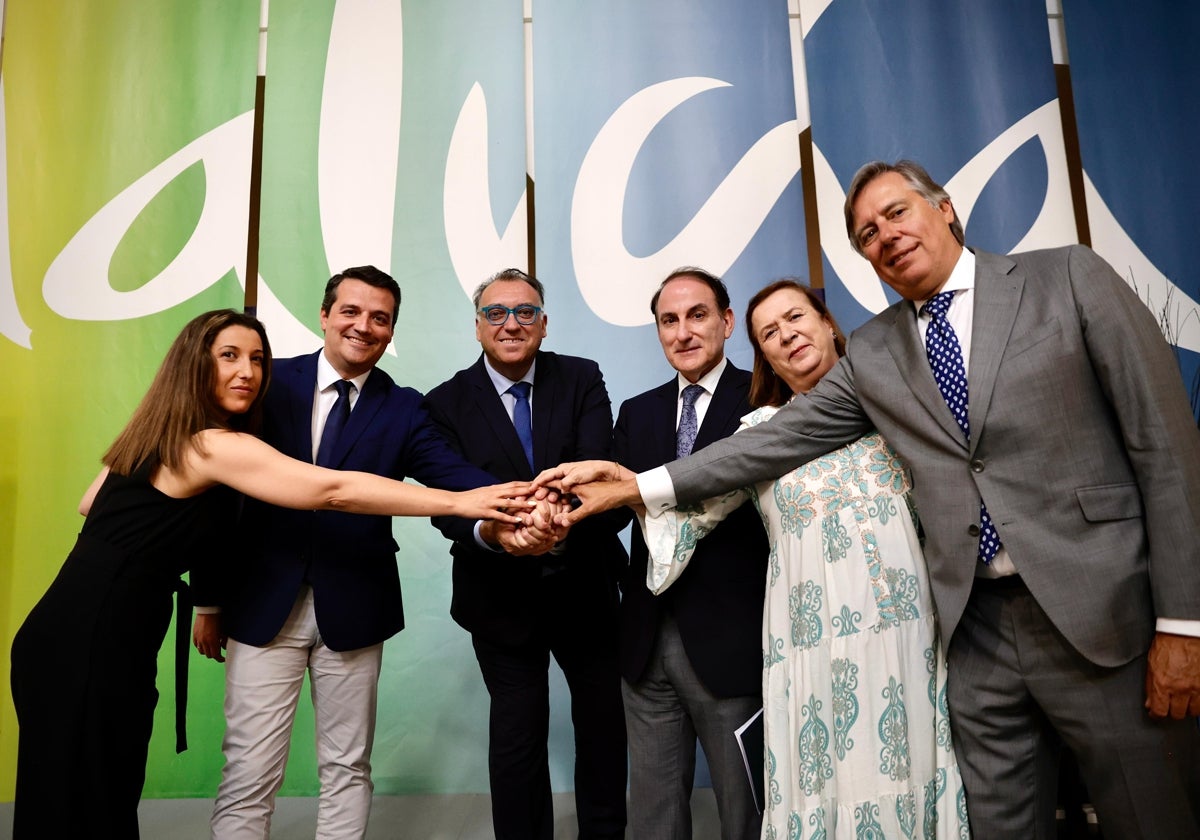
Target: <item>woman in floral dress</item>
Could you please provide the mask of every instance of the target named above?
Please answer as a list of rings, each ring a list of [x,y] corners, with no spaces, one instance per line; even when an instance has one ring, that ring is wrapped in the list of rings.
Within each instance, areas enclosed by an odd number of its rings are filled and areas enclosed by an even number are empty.
[[[914,512],[909,505],[910,478],[906,468],[876,432],[775,480],[644,519],[643,528],[652,558],[647,584],[659,593],[684,572],[697,540],[753,494],[771,543],[763,632],[764,656],[765,806],[763,837],[769,840],[832,838],[967,838],[965,798],[951,742],[946,699],[946,671]],[[746,320],[755,357],[750,402],[759,407],[743,420],[743,428],[763,422],[790,399],[811,389],[844,352],[844,339],[822,303],[799,283],[785,279],[768,285],[750,300]]]

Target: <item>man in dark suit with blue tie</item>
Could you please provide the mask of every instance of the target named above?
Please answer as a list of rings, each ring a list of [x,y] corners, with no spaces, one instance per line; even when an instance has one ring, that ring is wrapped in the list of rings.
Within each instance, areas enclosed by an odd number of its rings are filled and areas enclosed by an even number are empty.
[[[639,527],[632,528],[629,564],[621,582],[621,652],[622,686],[630,754],[630,824],[637,840],[667,840],[691,837],[690,798],[695,767],[695,744],[698,737],[709,767],[720,816],[722,840],[758,840],[761,824],[734,731],[761,708],[762,660],[761,634],[768,545],[755,505],[748,501],[699,542],[685,574],[660,596],[646,588],[648,551]],[[723,347],[735,324],[727,289],[720,279],[701,269],[687,266],[668,275],[649,303],[664,353],[677,375],[663,385],[627,400],[620,408],[614,434],[614,458],[633,470],[645,470],[686,455],[736,431],[741,417],[751,410],[747,400],[752,375],[728,362]]]
[[[547,748],[549,711],[548,666],[551,653],[561,667],[570,689],[575,739],[575,795],[580,839],[625,836],[626,749],[617,660],[617,576],[627,560],[617,535],[620,519],[600,517],[571,530],[551,552],[537,557],[506,557],[480,544],[494,541],[486,528],[456,519],[436,523],[454,543],[452,616],[470,635],[491,700],[489,758],[494,829],[497,840],[552,840],[553,820]],[[432,418],[447,439],[467,459],[499,479],[530,479],[541,469],[564,460],[611,457],[611,407],[601,373],[593,361],[539,350],[547,329],[543,284],[521,271],[508,268],[485,281],[474,293],[476,335],[484,351],[480,360],[429,392],[426,403]]]
[[[320,783],[317,838],[361,838],[365,833],[373,789],[370,763],[383,642],[403,628],[404,621],[391,518],[321,511],[291,511],[246,499],[242,525],[243,553],[230,575],[217,630],[214,617],[198,617],[197,632],[227,635],[225,765],[211,823],[214,838],[266,838],[286,762],[293,720],[306,670],[311,678]],[[401,293],[393,278],[371,265],[347,269],[328,280],[320,313],[325,346],[315,354],[276,361],[265,404],[263,438],[286,455],[333,468],[370,472],[401,480],[408,475],[429,486],[457,490],[493,483],[493,477],[463,461],[437,433],[421,406],[421,393],[398,385],[376,365],[392,339]]]

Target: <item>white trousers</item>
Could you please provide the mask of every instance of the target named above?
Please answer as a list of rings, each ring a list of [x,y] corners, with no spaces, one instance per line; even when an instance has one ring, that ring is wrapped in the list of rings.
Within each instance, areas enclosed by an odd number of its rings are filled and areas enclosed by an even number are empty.
[[[321,840],[348,840],[365,836],[373,789],[370,760],[376,719],[377,691],[383,644],[341,653],[325,647],[317,628],[311,589],[306,586],[277,637],[261,649],[229,639],[226,666],[224,767],[211,821],[213,840],[265,840],[269,835],[275,799],[283,779],[294,719],[305,672],[309,671],[316,732],[316,753],[320,786],[316,839]]]

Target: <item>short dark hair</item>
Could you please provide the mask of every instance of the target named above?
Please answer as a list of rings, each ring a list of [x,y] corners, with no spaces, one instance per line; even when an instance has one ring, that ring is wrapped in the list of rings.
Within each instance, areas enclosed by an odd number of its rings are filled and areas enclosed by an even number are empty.
[[[814,310],[832,325],[835,351],[839,357],[845,356],[846,342],[843,332],[822,298],[808,285],[795,278],[782,278],[767,285],[752,296],[747,306],[745,325],[753,351],[753,366],[748,401],[755,408],[766,405],[783,406],[793,395],[793,391],[775,372],[767,362],[752,324],[752,316],[757,307],[776,292],[785,289],[795,289],[805,296]]]
[[[703,269],[692,266],[683,266],[672,271],[661,283],[651,298],[650,307],[652,313],[657,321],[657,304],[661,294],[666,285],[676,279],[687,277],[692,277],[706,284],[713,291],[718,310],[722,313],[730,307],[730,298],[727,288],[721,279]]]
[[[960,245],[964,245],[964,230],[949,195],[942,185],[935,182],[926,170],[919,163],[902,158],[894,163],[877,160],[866,164],[859,168],[852,180],[844,206],[846,230],[853,249],[862,257],[863,252],[855,232],[853,205],[864,188],[872,181],[884,174],[894,172],[903,176],[911,188],[919,194],[935,209],[945,202],[950,202],[954,216],[949,226],[952,234]]]
[[[475,290],[472,298],[475,309],[478,310],[482,294],[492,283],[500,281],[522,281],[531,286],[536,292],[539,298],[539,302],[544,308],[545,302],[545,290],[543,284],[538,280],[520,269],[514,268],[507,268],[492,275],[481,283]]]
[[[347,268],[331,277],[326,285],[321,310],[327,316],[337,297],[337,290],[342,281],[346,279],[358,280],[374,287],[384,289],[392,294],[394,301],[392,312],[392,325],[396,323],[401,300],[401,291],[397,282],[388,274],[372,265],[367,265]]]

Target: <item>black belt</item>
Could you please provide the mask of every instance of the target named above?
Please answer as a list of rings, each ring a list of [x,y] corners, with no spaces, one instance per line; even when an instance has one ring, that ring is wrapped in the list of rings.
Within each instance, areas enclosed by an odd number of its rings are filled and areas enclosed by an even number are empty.
[[[176,752],[181,753],[187,749],[186,730],[186,714],[188,678],[189,647],[190,643],[189,634],[192,620],[193,604],[188,584],[180,578],[174,582],[173,590],[177,596],[175,654],[175,710]]]
[[[1014,595],[1029,591],[1020,575],[1015,573],[998,577],[975,576],[972,590],[995,595]]]

